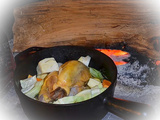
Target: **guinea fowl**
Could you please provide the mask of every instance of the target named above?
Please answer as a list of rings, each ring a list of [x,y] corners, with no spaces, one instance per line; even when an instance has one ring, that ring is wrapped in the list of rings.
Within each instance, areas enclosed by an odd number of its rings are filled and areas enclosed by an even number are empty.
[[[91,75],[87,66],[86,66],[82,63],[76,60],[71,60],[73,61],[69,61],[60,66],[59,71],[60,72],[53,72],[49,74],[45,80],[45,81],[40,92],[39,96],[39,100],[45,102],[51,102],[56,100],[65,96],[68,96],[70,94],[71,88],[76,87],[78,92],[82,91],[86,82],[88,81],[91,76]],[[52,83],[49,85],[47,85],[47,83]]]

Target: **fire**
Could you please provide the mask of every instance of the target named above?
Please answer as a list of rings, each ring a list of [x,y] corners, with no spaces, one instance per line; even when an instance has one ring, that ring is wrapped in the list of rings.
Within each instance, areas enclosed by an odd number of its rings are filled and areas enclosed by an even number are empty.
[[[127,64],[127,62],[121,61],[115,61],[113,62],[117,65],[122,65]]]
[[[156,64],[157,66],[160,65],[160,61],[156,61]]]
[[[121,50],[117,50],[113,49],[114,50],[110,49],[95,49],[105,54],[111,58],[114,62],[116,65],[123,65],[128,63],[122,60],[122,59],[127,58],[131,55],[127,52]]]
[[[113,55],[116,56],[118,56],[129,55],[129,53],[121,50],[117,50],[105,49],[96,49],[109,56]]]

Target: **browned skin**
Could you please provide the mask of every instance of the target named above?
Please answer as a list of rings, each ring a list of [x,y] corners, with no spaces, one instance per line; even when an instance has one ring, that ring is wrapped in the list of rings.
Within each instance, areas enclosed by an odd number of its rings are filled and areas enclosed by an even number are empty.
[[[74,60],[64,63],[61,67],[60,66],[59,72],[53,72],[49,74],[45,80],[45,81],[40,92],[39,96],[39,100],[43,102],[49,102],[54,101],[65,96],[69,95],[70,91],[72,87],[76,87],[78,89],[77,92],[83,90],[85,84],[89,79],[91,76],[91,75],[88,68],[82,63],[78,61]]]
[[[55,72],[52,72],[46,77],[43,85],[39,94],[39,100],[43,102],[47,102],[47,103],[53,100],[51,98],[50,95],[52,91],[53,93],[53,85],[57,82],[58,78],[58,71],[53,71]]]
[[[53,90],[57,89],[59,87],[63,88],[66,92],[68,96],[70,92],[70,90],[73,86],[77,86],[79,89],[80,92],[82,90],[85,83],[86,82],[88,81],[91,76],[91,75],[88,68],[82,63],[78,61],[74,60],[70,61],[69,61],[65,63],[60,67],[59,72],[58,79],[57,83],[53,85]]]
[[[61,98],[66,96],[67,94],[65,90],[63,88],[59,87],[53,91],[50,95],[50,99],[51,97],[52,101],[55,101]]]

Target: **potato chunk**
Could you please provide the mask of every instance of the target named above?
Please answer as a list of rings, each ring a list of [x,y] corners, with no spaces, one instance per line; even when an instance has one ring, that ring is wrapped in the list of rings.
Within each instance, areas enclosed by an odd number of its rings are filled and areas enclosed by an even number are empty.
[[[42,60],[38,63],[37,69],[37,73],[40,74],[47,73],[55,71],[58,71],[59,69],[59,68],[58,64],[54,58],[46,58]]]

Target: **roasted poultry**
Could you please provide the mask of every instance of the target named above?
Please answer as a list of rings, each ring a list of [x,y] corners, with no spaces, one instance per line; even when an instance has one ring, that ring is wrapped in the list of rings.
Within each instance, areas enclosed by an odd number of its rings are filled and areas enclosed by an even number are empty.
[[[53,89],[53,85],[57,82],[58,78],[58,71],[53,71],[55,72],[52,72],[49,74],[48,75],[45,79],[44,83],[40,91],[39,96],[39,100],[43,102],[47,102],[47,103],[53,100],[50,98],[51,91],[52,93]]]
[[[39,94],[39,100],[46,103],[54,101],[65,96],[68,96],[70,93],[71,88],[76,87],[78,92],[82,91],[86,82],[91,78],[91,75],[87,66],[86,66],[82,63],[76,60],[72,60],[65,63],[59,68],[59,71],[55,71],[50,73],[46,78],[41,90]]]

